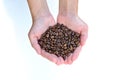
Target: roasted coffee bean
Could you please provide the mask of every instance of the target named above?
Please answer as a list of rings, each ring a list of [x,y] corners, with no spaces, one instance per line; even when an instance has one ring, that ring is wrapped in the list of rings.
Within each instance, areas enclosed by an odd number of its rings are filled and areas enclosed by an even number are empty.
[[[51,36],[51,39],[55,38],[53,37],[55,36]]]
[[[47,39],[49,36],[49,34],[46,34]]]
[[[59,36],[62,36],[64,34],[61,32],[59,32]]]
[[[58,36],[58,32],[56,32],[55,35]]]
[[[52,26],[51,26],[42,34],[40,39],[38,41],[39,46],[40,44],[41,49],[42,49],[51,54],[55,54],[58,58],[59,57],[61,56],[64,60],[72,54],[70,53],[74,53],[75,49],[80,45],[80,34],[76,32],[73,31],[63,24],[61,24],[57,23],[56,25]]]

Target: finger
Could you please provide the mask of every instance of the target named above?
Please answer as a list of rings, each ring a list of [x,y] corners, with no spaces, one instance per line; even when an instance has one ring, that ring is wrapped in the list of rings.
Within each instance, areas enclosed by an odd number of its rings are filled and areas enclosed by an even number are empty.
[[[41,54],[41,49],[38,43],[38,41],[36,37],[29,37],[30,39],[31,44],[34,49],[35,49],[38,54]]]
[[[59,60],[57,56],[53,54],[51,54],[47,52],[44,50],[42,50],[42,52],[41,56],[42,56],[53,62],[57,64]]]
[[[72,53],[67,59],[65,63],[66,64],[72,64],[73,62],[72,57]]]
[[[78,46],[72,55],[72,61],[75,61],[77,59],[82,48],[80,45],[79,48]]]
[[[61,57],[59,57],[59,59],[57,63],[55,64],[60,65],[64,63],[64,61],[62,57]]]
[[[82,47],[84,45],[87,39],[88,35],[88,31],[81,31],[80,35],[81,34],[80,40],[81,39],[80,43]]]

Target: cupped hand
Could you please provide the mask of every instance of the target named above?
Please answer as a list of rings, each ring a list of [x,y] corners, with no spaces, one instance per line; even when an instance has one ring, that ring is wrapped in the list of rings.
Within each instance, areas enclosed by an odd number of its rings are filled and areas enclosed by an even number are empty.
[[[81,34],[80,40],[81,38],[80,45],[80,46],[75,49],[74,53],[73,53],[65,60],[65,64],[72,64],[74,60],[75,61],[77,59],[82,48],[82,47],[85,43],[87,39],[88,35],[88,28],[87,24],[83,21],[77,16],[71,16],[73,15],[65,16],[58,15],[57,20],[58,23],[66,25],[66,26],[72,30]]]
[[[60,56],[59,58],[53,54],[50,54],[45,51],[42,49],[40,47],[38,43],[38,38],[39,40],[41,36],[49,27],[50,26],[56,25],[55,24],[55,22],[53,17],[51,16],[47,16],[45,17],[41,17],[38,19],[34,20],[31,28],[28,35],[29,37],[29,39],[33,48],[35,49],[37,53],[51,61],[57,64],[58,65],[63,63],[63,60]]]

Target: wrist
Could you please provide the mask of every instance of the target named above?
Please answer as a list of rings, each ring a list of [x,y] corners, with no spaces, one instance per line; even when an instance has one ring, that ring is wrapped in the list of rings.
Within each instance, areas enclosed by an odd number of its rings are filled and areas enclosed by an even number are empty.
[[[63,16],[69,16],[67,17],[71,16],[75,16],[73,17],[78,16],[78,13],[77,12],[67,11],[59,11],[58,15]]]
[[[63,14],[59,13],[57,17],[57,18],[61,17],[68,18],[73,18],[80,17],[76,14],[66,13],[61,13]]]
[[[34,19],[32,19],[32,23],[34,24],[35,23],[41,23],[46,24],[43,22],[52,22],[54,19],[52,15],[50,14],[48,15],[42,15]]]
[[[78,0],[69,0],[71,1],[67,0],[60,0],[59,3],[59,15],[68,16],[78,16]]]
[[[34,21],[44,18],[50,18],[48,17],[52,16],[50,12],[45,12],[39,13],[39,11],[36,15],[32,16],[32,20]]]

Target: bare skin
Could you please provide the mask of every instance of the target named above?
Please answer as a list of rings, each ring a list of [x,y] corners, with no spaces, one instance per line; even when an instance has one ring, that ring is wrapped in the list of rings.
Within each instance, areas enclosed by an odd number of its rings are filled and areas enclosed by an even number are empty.
[[[40,39],[42,33],[43,33],[47,30],[49,26],[52,26],[56,24],[53,17],[49,11],[46,1],[47,0],[28,0],[28,2],[30,9],[33,22],[33,23],[28,35],[32,46],[36,51],[37,53],[51,61],[57,64],[57,65],[61,64],[61,59],[63,58],[59,57],[59,58],[56,56],[52,54],[50,54],[41,49],[38,43],[38,39]]]
[[[67,58],[68,59],[64,61],[61,57],[58,57],[52,54],[50,54],[41,49],[37,41],[39,40],[37,39],[40,39],[42,33],[43,33],[47,30],[49,26],[52,26],[56,24],[54,19],[49,10],[47,5],[46,0],[27,0],[28,2],[28,3],[30,10],[33,22],[33,23],[28,35],[32,46],[36,51],[37,53],[51,61],[57,64],[58,65],[62,64],[66,63],[64,64],[69,64],[73,63],[74,60],[76,60],[80,52],[83,45],[84,45],[87,38],[87,34],[88,30],[87,24],[81,20],[78,16],[78,0],[59,0],[59,13],[57,18],[57,22],[60,23],[61,23],[67,26],[74,31],[79,32],[82,36],[81,35],[81,40],[80,47],[79,47],[75,50],[74,54]]]
[[[57,18],[57,22],[60,23],[64,24],[65,25],[69,28],[72,29],[72,30],[77,32],[81,34],[81,40],[80,45],[71,56],[67,58],[67,60],[63,63],[67,64],[70,64],[74,62],[72,61],[75,61],[78,57],[82,47],[85,43],[88,36],[88,27],[86,23],[79,18],[78,13],[78,0],[59,0],[59,13]]]

